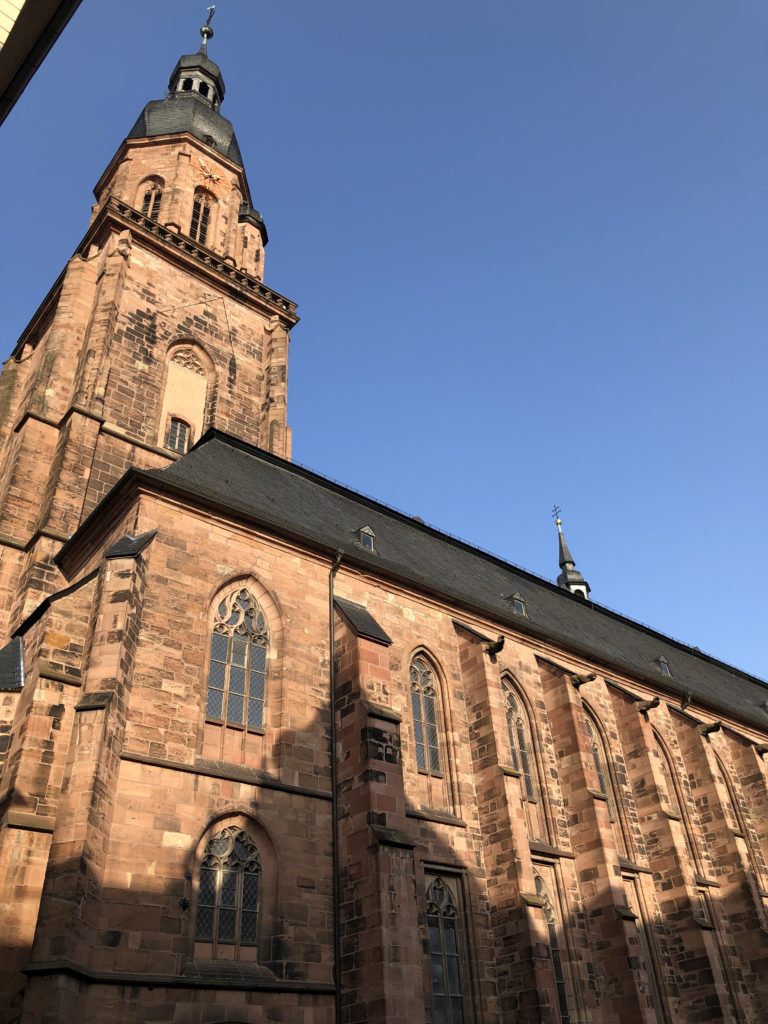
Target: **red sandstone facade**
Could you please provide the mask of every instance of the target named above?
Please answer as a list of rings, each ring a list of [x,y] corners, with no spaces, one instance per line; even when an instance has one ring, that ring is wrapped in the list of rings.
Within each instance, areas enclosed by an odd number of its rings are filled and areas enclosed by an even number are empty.
[[[173,465],[212,426],[244,443],[238,449],[301,488],[335,488],[291,467],[286,411],[288,333],[297,321],[295,305],[262,283],[265,231],[252,211],[243,167],[190,131],[127,140],[100,181],[90,230],[3,370],[0,601],[3,656],[23,674],[0,692],[3,757],[0,841],[0,1016],[27,1024],[259,1023],[427,1024],[761,1022],[768,1019],[768,721],[677,686],[673,672],[629,671],[623,650],[596,656],[537,627],[529,605],[503,616],[373,561],[379,533],[339,545],[318,532],[310,536],[224,497],[241,485],[224,466],[193,491],[176,476],[143,472]],[[203,194],[210,207],[204,244],[195,234],[195,198]],[[763,684],[717,665],[740,687],[768,700]],[[333,495],[386,520],[388,510],[336,489]],[[671,663],[705,657],[660,639]],[[421,524],[404,523],[416,535],[444,542]],[[580,599],[556,592],[567,611]]]

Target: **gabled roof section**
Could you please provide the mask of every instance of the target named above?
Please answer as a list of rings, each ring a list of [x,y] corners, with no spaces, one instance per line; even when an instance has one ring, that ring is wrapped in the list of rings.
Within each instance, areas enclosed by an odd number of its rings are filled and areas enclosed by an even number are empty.
[[[621,671],[660,687],[679,698],[689,691],[697,702],[726,711],[762,729],[768,728],[768,684],[683,644],[563,590],[549,582],[318,475],[213,429],[183,458],[161,470],[129,472],[131,478],[248,519],[277,533],[332,554],[341,549],[346,561],[367,567],[372,574],[385,576],[427,592],[523,632],[555,644],[615,671]],[[368,525],[376,534],[378,554],[370,553],[352,540],[361,523]],[[513,615],[508,597],[518,591],[525,593],[527,617]],[[674,667],[673,678],[661,678],[657,659],[663,654]],[[69,550],[73,540],[68,541],[59,558]],[[85,523],[75,538],[89,527]]]

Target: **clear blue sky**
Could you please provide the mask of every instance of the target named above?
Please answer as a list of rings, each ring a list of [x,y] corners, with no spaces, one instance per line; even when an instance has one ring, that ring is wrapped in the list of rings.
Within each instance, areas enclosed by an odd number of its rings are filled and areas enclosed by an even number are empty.
[[[549,578],[558,574],[552,502],[561,503],[570,546],[598,601],[764,677],[768,674],[766,540],[766,244],[768,221],[768,7],[763,0],[497,0],[366,3],[349,0],[220,0],[210,53],[221,65],[228,89],[223,111],[235,124],[255,200],[269,227],[266,282],[299,302],[303,320],[293,334],[289,410],[297,460]],[[0,132],[3,213],[2,280],[4,357],[86,229],[92,186],[147,100],[161,97],[178,55],[197,49],[205,5],[174,0],[115,4],[86,0]]]

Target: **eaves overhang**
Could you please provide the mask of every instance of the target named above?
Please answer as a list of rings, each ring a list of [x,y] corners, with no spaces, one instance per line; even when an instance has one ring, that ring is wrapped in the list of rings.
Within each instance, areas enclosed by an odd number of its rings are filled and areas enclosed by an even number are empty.
[[[123,496],[127,487],[142,493],[153,493],[182,501],[199,510],[211,511],[247,526],[268,531],[290,542],[299,544],[332,561],[341,549],[342,563],[367,575],[375,575],[504,627],[510,635],[521,634],[540,642],[545,649],[554,647],[598,669],[602,673],[616,673],[677,699],[684,700],[690,695],[687,688],[666,677],[662,678],[620,657],[609,657],[586,644],[581,644],[557,630],[511,613],[506,615],[480,602],[469,601],[459,589],[439,588],[415,572],[405,573],[378,557],[374,566],[356,545],[343,546],[334,540],[324,540],[308,532],[290,528],[277,517],[258,514],[237,502],[228,501],[214,488],[191,488],[176,480],[164,479],[155,471],[130,469],[61,549],[55,560],[66,576],[66,563],[74,558],[76,550],[102,515],[109,517],[109,505]],[[378,503],[259,448],[258,457],[369,504],[375,508],[382,508]],[[709,697],[695,695],[695,703],[765,733],[768,726],[768,715],[754,717]],[[596,610],[690,652],[684,645],[597,605]],[[254,453],[255,447],[216,430],[209,430],[191,450],[215,437]],[[763,681],[700,652],[696,652],[700,657],[745,679],[768,689]],[[515,571],[540,586],[546,586],[564,599],[584,602],[550,583],[515,567]],[[424,524],[413,524],[458,546],[471,547]],[[387,508],[387,514],[413,523],[407,516]],[[501,559],[485,554],[486,559],[505,565]]]

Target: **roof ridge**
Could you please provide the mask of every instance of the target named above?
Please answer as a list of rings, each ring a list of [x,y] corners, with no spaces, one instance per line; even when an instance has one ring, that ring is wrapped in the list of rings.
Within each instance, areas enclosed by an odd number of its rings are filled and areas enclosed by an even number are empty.
[[[276,467],[309,478],[322,487],[330,488],[359,500],[390,515],[394,514],[412,526],[471,552],[492,560],[501,567],[524,576],[564,598],[574,601],[612,619],[621,621],[690,655],[736,673],[747,680],[768,688],[768,681],[741,668],[724,661],[701,649],[589,598],[585,599],[566,592],[554,582],[491,551],[430,524],[389,504],[355,489],[335,479],[322,474],[300,462],[287,460],[240,438],[214,427],[205,432],[190,450],[189,455],[213,440],[218,440],[255,458],[271,463]],[[147,471],[149,475],[160,477],[174,466]]]

